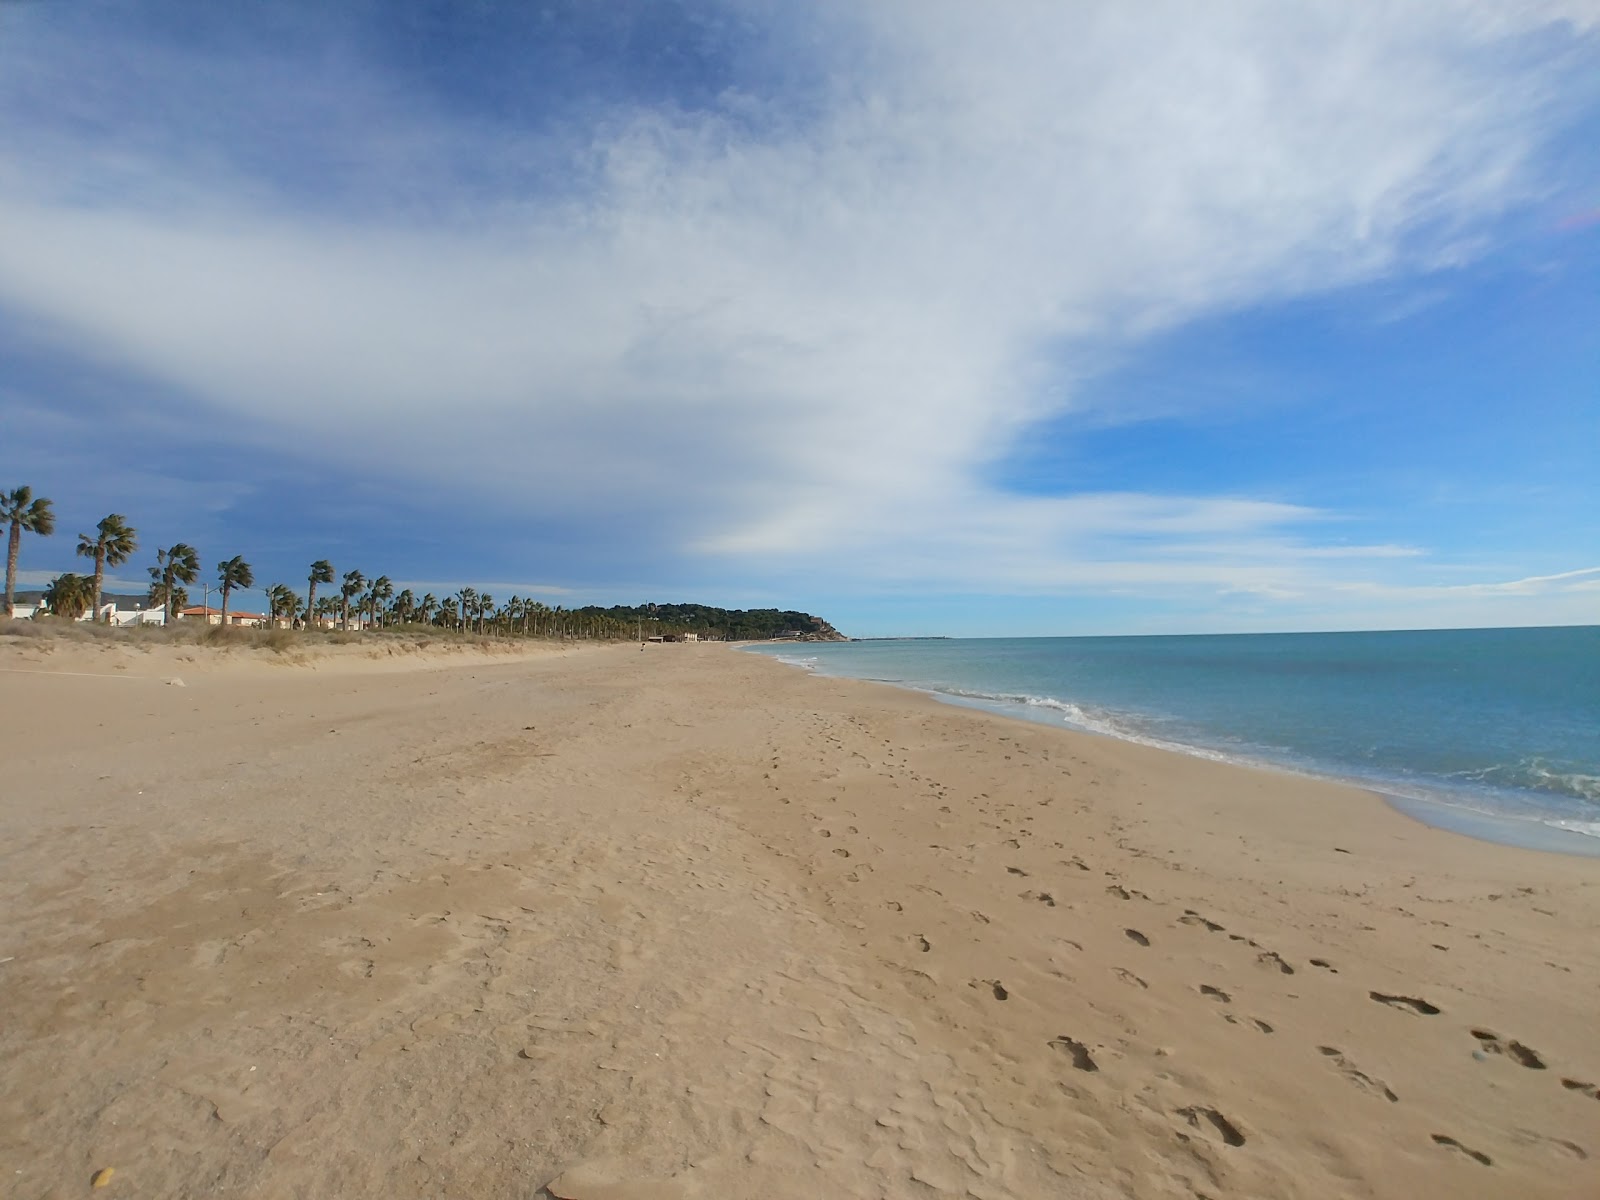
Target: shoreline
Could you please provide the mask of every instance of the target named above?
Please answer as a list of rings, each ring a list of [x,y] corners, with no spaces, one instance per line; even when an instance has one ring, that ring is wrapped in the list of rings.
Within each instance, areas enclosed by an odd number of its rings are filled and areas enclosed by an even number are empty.
[[[1520,817],[1479,807],[1471,791],[1420,787],[1412,795],[1398,790],[1395,781],[1340,773],[1334,765],[1303,764],[1229,752],[1204,745],[1169,741],[1112,728],[1098,728],[1073,722],[1066,709],[1077,706],[1058,701],[1038,703],[1030,699],[971,694],[887,679],[830,673],[772,651],[758,651],[784,665],[823,677],[881,684],[924,695],[951,706],[989,713],[1009,720],[1137,745],[1194,759],[1343,786],[1371,793],[1396,813],[1427,827],[1494,844],[1566,857],[1600,858],[1600,821],[1593,822],[1595,834],[1568,827],[1556,815]],[[748,651],[771,643],[747,643],[738,647]]]
[[[68,1194],[104,1166],[142,1194],[564,1196],[812,1196],[1135,1197],[1560,1198],[1600,1188],[1600,1061],[1592,1034],[1592,997],[1600,987],[1600,871],[1593,862],[1474,841],[1420,825],[1361,790],[1222,764],[946,704],[896,686],[819,676],[721,647],[634,647],[489,660],[415,660],[376,676],[364,662],[206,671],[142,704],[108,679],[0,674],[9,786],[0,802],[0,981],[8,990],[1,1159],[19,1197]]]

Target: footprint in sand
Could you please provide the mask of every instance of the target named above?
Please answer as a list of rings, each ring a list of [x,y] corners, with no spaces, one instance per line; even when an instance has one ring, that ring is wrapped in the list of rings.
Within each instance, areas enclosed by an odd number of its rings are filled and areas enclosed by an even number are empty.
[[[1223,990],[1210,985],[1200,985],[1198,990],[1204,995],[1217,1000],[1223,1003],[1227,1003],[1231,1002],[1231,995]]]
[[[1587,1161],[1590,1155],[1580,1146],[1573,1142],[1560,1138],[1547,1136],[1526,1128],[1518,1128],[1514,1130],[1514,1138],[1520,1143],[1549,1146],[1557,1149],[1581,1161]]]
[[[1135,929],[1129,928],[1124,931],[1127,937],[1138,945],[1147,947],[1151,944],[1149,939],[1145,934]]]
[[[1422,1015],[1437,1015],[1443,1010],[1423,999],[1381,993],[1372,990],[1369,994],[1371,999],[1380,1003]]]
[[[1010,993],[999,980],[972,980],[969,985],[974,988],[988,988],[996,1001],[1005,1001],[1009,999]]]
[[[1268,1022],[1253,1017],[1249,1019],[1251,1025],[1261,1033],[1270,1034],[1275,1032],[1274,1027]],[[1233,1014],[1225,1012],[1219,1012],[1223,1020],[1232,1025],[1242,1025],[1241,1020]]]
[[[1238,1127],[1216,1109],[1204,1106],[1190,1106],[1176,1111],[1193,1127],[1202,1130],[1208,1127],[1221,1137],[1222,1141],[1231,1148],[1245,1145],[1245,1137]]]
[[[1561,1083],[1565,1089],[1578,1092],[1592,1099],[1600,1100],[1600,1087],[1595,1084],[1571,1078],[1562,1078]]]
[[[1178,919],[1180,923],[1202,927],[1208,932],[1225,932],[1225,927],[1204,917],[1193,910],[1185,910],[1184,915]]]
[[[1492,1160],[1488,1155],[1467,1147],[1452,1137],[1440,1134],[1432,1134],[1432,1140],[1437,1144],[1458,1151],[1484,1166],[1492,1166]]]
[[[1546,1069],[1546,1065],[1540,1056],[1530,1048],[1516,1041],[1504,1041],[1491,1031],[1479,1029],[1472,1029],[1472,1036],[1477,1039],[1483,1051],[1492,1054],[1508,1056],[1525,1068],[1540,1070]]]
[[[1369,1076],[1355,1067],[1337,1048],[1328,1046],[1319,1046],[1318,1050],[1324,1056],[1348,1079],[1358,1087],[1373,1094],[1381,1095],[1391,1102],[1398,1102],[1398,1096],[1382,1081]]]
[[[1257,960],[1258,964],[1276,969],[1283,974],[1292,976],[1296,970],[1289,964],[1275,951],[1266,951],[1258,955]]]
[[[1097,1072],[1099,1068],[1085,1045],[1067,1035],[1061,1035],[1049,1042],[1050,1047],[1069,1055],[1075,1068],[1087,1072]]]

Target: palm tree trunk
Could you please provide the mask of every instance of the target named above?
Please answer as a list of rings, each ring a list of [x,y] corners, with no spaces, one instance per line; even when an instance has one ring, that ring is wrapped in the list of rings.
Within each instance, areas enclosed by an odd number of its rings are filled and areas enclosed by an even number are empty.
[[[228,623],[228,610],[229,604],[230,588],[225,585],[221,590],[221,615],[220,619],[222,628],[226,628]]]
[[[105,549],[103,545],[98,547],[95,557],[95,569],[93,583],[93,598],[92,623],[99,622],[101,618],[100,613],[105,563]]]
[[[10,526],[5,584],[5,610],[8,617],[14,616],[14,608],[15,580],[20,547],[21,524],[19,520],[13,520]]]
[[[312,625],[315,609],[315,599],[316,581],[314,577],[308,580],[308,598],[306,610],[305,626],[309,629]]]

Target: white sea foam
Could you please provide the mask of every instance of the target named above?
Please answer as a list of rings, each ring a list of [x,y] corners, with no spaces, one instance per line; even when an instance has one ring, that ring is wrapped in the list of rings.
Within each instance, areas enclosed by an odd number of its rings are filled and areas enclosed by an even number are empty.
[[[1535,760],[1525,765],[1526,775],[1545,790],[1567,793],[1592,802],[1600,803],[1600,777],[1572,771],[1552,770],[1539,761]]]
[[[1061,722],[1079,730],[1217,762],[1277,771],[1308,778],[1329,779],[1374,791],[1396,802],[1422,806],[1408,809],[1415,817],[1430,812],[1437,823],[1457,828],[1449,816],[1478,818],[1505,832],[1519,827],[1541,826],[1600,840],[1600,820],[1559,818],[1508,811],[1503,802],[1458,791],[1443,794],[1436,788],[1392,778],[1367,777],[1327,771],[1266,756],[1233,753],[1157,736],[1139,719],[1047,696],[990,693],[966,690],[927,688],[935,695],[979,704],[999,710],[1040,710],[1059,715]],[[1592,796],[1583,786],[1600,782],[1590,776],[1559,775],[1562,791],[1586,797]],[[1496,775],[1505,775],[1502,767],[1455,774],[1457,778],[1488,786]],[[1518,764],[1518,773],[1526,777],[1554,776],[1535,762]]]
[[[1190,743],[1162,738],[1151,733],[1144,723],[1132,717],[1052,697],[1027,694],[1005,694],[948,688],[924,688],[935,695],[969,701],[1000,709],[1042,710],[1059,715],[1061,722],[1078,730],[1219,762],[1258,766],[1277,766],[1262,760],[1223,752]]]
[[[1554,794],[1591,803],[1600,803],[1600,777],[1572,770],[1539,758],[1524,758],[1509,764],[1498,764],[1446,773],[1444,777],[1492,787],[1502,787]]]

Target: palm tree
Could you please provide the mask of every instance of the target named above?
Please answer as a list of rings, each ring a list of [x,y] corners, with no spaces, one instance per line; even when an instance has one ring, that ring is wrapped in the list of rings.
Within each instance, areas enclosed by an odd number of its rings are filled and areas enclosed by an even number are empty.
[[[0,493],[0,523],[9,523],[9,538],[5,584],[5,611],[7,616],[14,615],[15,580],[22,532],[28,532],[47,537],[54,533],[54,517],[51,500],[44,498],[33,498],[30,486],[21,486],[8,493]]]
[[[95,620],[99,620],[105,569],[108,564],[114,567],[127,562],[137,548],[136,531],[126,523],[126,518],[120,514],[112,513],[99,522],[96,535],[80,534],[77,554],[94,560],[92,612]]]
[[[394,595],[394,590],[392,582],[386,575],[381,575],[372,581],[367,597],[372,627],[378,627],[378,611],[381,606],[387,604]]]
[[[442,627],[454,629],[457,623],[458,603],[456,597],[447,597],[440,606],[439,615],[439,622]]]
[[[175,585],[172,592],[174,612],[181,611],[189,606],[189,594],[183,585]],[[162,585],[152,582],[150,589],[150,604],[160,603],[165,610],[164,591]]]
[[[308,593],[306,607],[306,623],[308,627],[312,624],[316,610],[316,589],[318,584],[332,584],[335,578],[333,565],[327,560],[319,560],[311,564],[308,582]]]
[[[417,612],[418,620],[425,624],[431,623],[434,614],[438,607],[438,602],[431,592],[425,593],[418,605]]]
[[[315,614],[316,618],[325,618],[331,621],[334,616],[338,614],[340,607],[339,601],[330,596],[318,600],[316,605]]]
[[[165,621],[170,624],[179,608],[186,606],[187,594],[179,584],[193,584],[198,577],[200,569],[198,553],[193,547],[183,543],[178,543],[167,549],[157,549],[158,565],[149,569],[151,580],[150,598],[153,603],[159,599],[163,605]]]
[[[348,631],[348,619],[351,599],[359,594],[368,582],[360,570],[353,570],[344,574],[341,585],[341,628]]]
[[[494,602],[492,596],[486,592],[477,597],[476,608],[476,632],[480,635],[484,634],[484,618],[487,613],[492,611]]]
[[[411,589],[407,588],[398,593],[395,598],[392,613],[399,624],[407,624],[411,622],[416,610],[416,598]]]
[[[229,601],[232,590],[252,587],[254,583],[253,572],[249,564],[237,555],[232,558],[218,564],[217,568],[221,594],[221,626],[227,627]]]
[[[53,580],[43,594],[43,604],[56,616],[75,621],[88,611],[92,596],[92,581],[86,577],[72,573],[64,573]]]
[[[466,623],[475,609],[477,602],[477,591],[470,587],[464,587],[456,594],[459,602],[461,629],[465,632]]]
[[[299,596],[285,584],[274,584],[266,591],[269,613],[273,627],[276,627],[276,621],[281,617],[290,624],[300,610]]]

